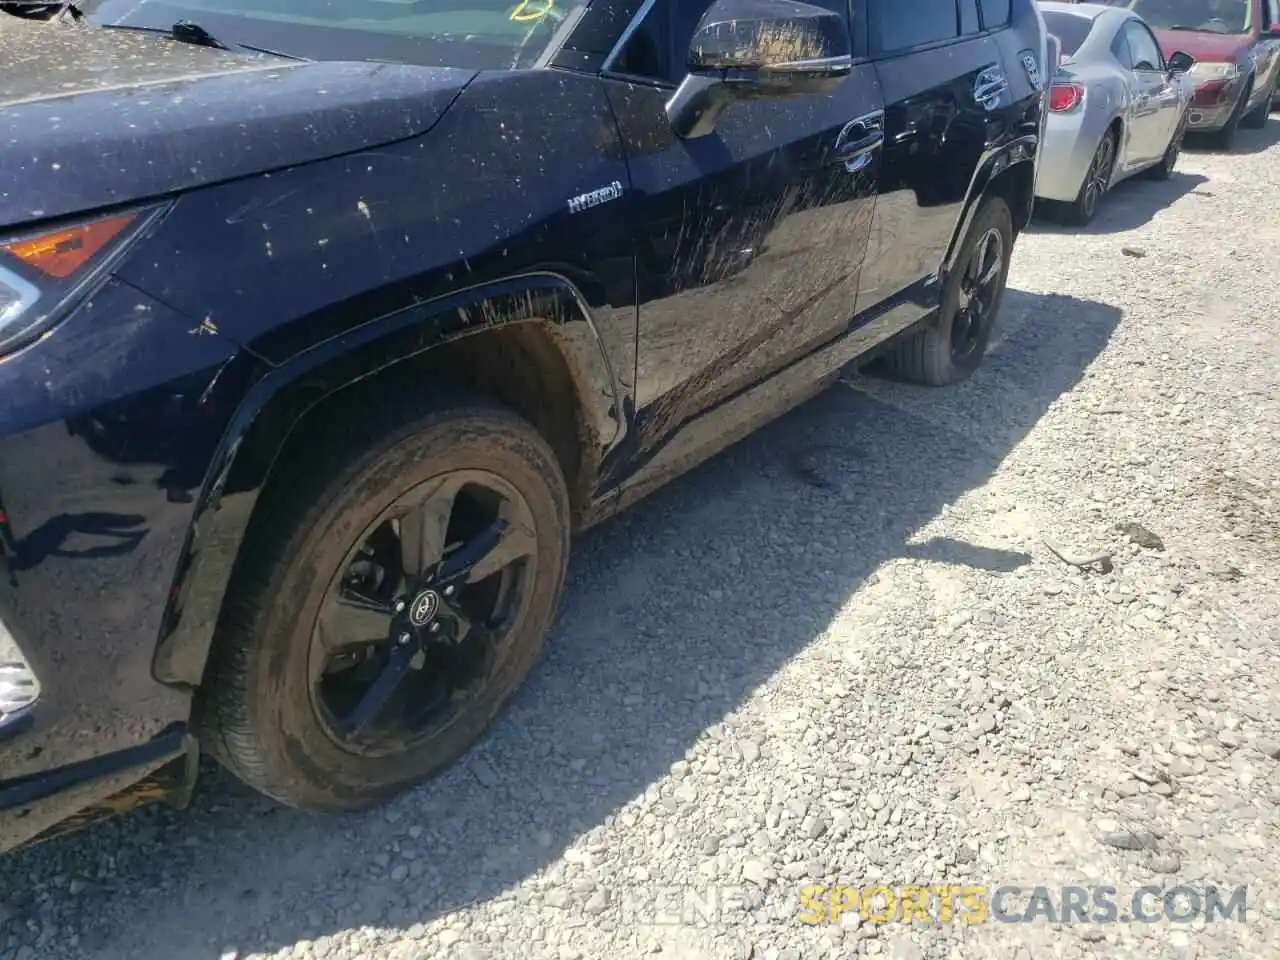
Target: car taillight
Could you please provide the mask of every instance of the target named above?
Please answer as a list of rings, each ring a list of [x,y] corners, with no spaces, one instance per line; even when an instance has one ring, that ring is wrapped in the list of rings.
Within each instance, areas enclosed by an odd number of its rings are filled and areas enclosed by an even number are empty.
[[[1051,86],[1049,97],[1049,110],[1056,112],[1070,111],[1082,103],[1085,91],[1082,85],[1071,83],[1056,83]]]
[[[1197,105],[1206,106],[1211,106],[1226,102],[1229,98],[1230,81],[1221,79],[1203,81],[1195,87],[1194,101]]]
[[[129,244],[141,234],[165,208],[167,204],[41,228],[0,238],[0,353],[7,351],[45,330],[74,301],[91,290]]]

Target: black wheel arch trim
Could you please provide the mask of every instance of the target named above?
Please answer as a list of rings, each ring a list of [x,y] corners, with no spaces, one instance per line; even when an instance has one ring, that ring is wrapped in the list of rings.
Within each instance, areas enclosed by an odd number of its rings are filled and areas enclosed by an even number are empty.
[[[156,681],[194,691],[201,683],[225,596],[258,499],[288,439],[311,410],[334,395],[432,351],[471,336],[524,323],[544,323],[567,366],[577,397],[581,429],[593,443],[596,464],[622,441],[628,429],[623,391],[581,290],[564,275],[548,270],[535,270],[456,291],[366,323],[323,342],[264,372],[247,390],[220,441],[208,471],[172,585],[151,667]]]
[[[1020,218],[1017,211],[1013,211],[1015,233],[1021,231],[1029,221],[1034,200],[1035,170],[1038,150],[1042,142],[1038,134],[1027,134],[1012,139],[989,153],[978,166],[972,179],[966,200],[939,272],[940,290],[947,275],[954,267],[964,241],[983,199],[988,195],[993,184],[1011,170],[1023,164],[1029,165],[1031,181],[1024,213]]]

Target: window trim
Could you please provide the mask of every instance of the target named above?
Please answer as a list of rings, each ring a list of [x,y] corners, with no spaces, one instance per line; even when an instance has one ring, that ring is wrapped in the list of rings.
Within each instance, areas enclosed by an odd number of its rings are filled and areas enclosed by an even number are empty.
[[[1011,25],[1013,13],[1013,5],[1011,1],[1009,3],[1009,12],[1004,22],[996,25],[988,26],[983,8],[983,0],[975,0],[978,9],[979,21],[982,27],[982,33],[987,34],[993,33],[1007,28]]]
[[[988,27],[984,18],[981,3],[975,0],[980,28],[978,32],[966,33],[962,32],[962,19],[959,4],[962,0],[954,0],[956,33],[954,37],[941,39],[890,50],[880,50],[877,43],[880,12],[895,0],[867,0],[866,5],[869,9],[867,19],[866,40],[869,59],[880,61],[890,60],[917,53],[930,51],[988,36],[1008,28],[1010,21],[998,26]]]
[[[1122,69],[1129,71],[1133,71],[1132,60],[1132,54],[1129,48],[1127,38],[1123,29],[1118,29],[1113,37],[1110,47],[1111,52]]]
[[[634,35],[644,20],[656,5],[657,0],[644,0],[639,9],[624,28],[616,41],[602,62],[600,69],[601,75],[626,76],[613,72],[613,65],[620,56],[624,48]]]
[[[1150,28],[1140,19],[1136,17],[1128,17],[1125,22],[1121,31],[1133,65],[1128,68],[1137,73],[1146,73],[1167,74],[1168,68],[1162,49]],[[1156,49],[1160,62],[1158,66],[1151,69],[1139,68],[1136,63],[1133,47],[1129,42],[1127,34],[1131,28],[1145,33]]]

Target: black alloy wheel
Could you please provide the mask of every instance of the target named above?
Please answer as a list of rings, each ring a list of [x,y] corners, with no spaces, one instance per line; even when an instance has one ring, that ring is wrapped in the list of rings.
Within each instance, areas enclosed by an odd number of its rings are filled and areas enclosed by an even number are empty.
[[[417,485],[397,500],[364,534],[330,587],[314,630],[311,666],[313,702],[319,718],[338,744],[358,754],[379,755],[402,751],[436,735],[452,721],[507,653],[512,625],[518,621],[530,579],[536,575],[537,537],[529,506],[517,490],[498,476],[477,471],[454,471]]]
[[[206,749],[249,786],[288,805],[319,811],[353,810],[375,805],[446,769],[476,743],[540,657],[563,587],[569,552],[570,514],[567,487],[558,461],[545,439],[522,417],[486,398],[420,397],[420,384],[398,382],[369,388],[371,392],[314,421],[281,459],[293,469],[270,482],[259,501],[227,598],[196,705],[196,723]]]
[[[982,199],[965,233],[952,269],[946,275],[935,318],[893,347],[883,358],[882,366],[891,375],[908,382],[928,386],[941,386],[959,383],[973,374],[983,361],[995,327],[1006,286],[1014,238],[1012,215],[1006,200],[992,193]]]
[[[961,276],[958,303],[950,331],[952,362],[961,366],[983,342],[990,326],[993,312],[1000,299],[1005,272],[1005,254],[1004,238],[998,226],[990,226],[981,236]]]

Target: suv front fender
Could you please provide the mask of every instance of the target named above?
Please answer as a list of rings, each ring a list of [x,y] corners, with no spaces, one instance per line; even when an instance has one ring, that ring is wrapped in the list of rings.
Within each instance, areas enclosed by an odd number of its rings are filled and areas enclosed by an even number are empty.
[[[287,441],[310,411],[339,393],[392,370],[413,373],[412,360],[471,336],[525,322],[541,322],[551,329],[576,393],[580,434],[590,438],[599,457],[621,439],[625,428],[618,383],[586,303],[576,286],[562,275],[538,271],[464,289],[358,327],[302,353],[257,379],[245,394],[213,456],[170,596],[151,668],[159,682],[195,689],[200,683],[228,586],[256,505]]]

